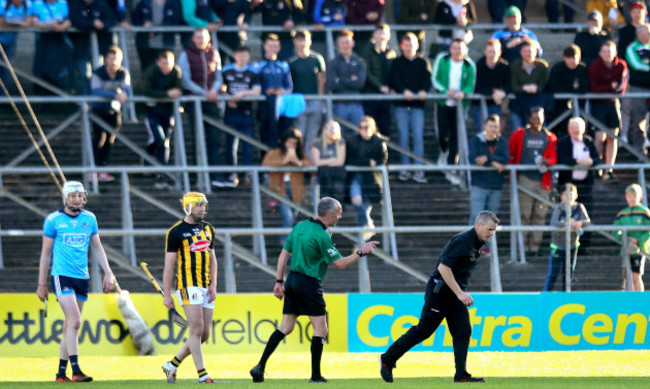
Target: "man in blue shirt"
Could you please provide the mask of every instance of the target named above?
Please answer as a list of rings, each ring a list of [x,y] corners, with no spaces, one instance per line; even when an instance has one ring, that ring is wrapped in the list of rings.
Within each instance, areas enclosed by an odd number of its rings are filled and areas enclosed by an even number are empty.
[[[14,28],[22,28],[31,26],[31,2],[28,0],[0,0],[0,26]],[[0,42],[9,60],[12,61],[15,55],[17,36],[17,32],[8,32],[4,33],[0,33]],[[7,87],[11,84],[11,78],[6,68],[0,67],[0,76]]]
[[[103,287],[104,291],[114,290],[114,276],[99,238],[96,218],[94,214],[83,209],[86,202],[86,191],[79,181],[68,181],[63,186],[63,208],[48,215],[44,222],[42,251],[40,261],[37,294],[41,302],[48,298],[47,272],[51,262],[52,285],[57,299],[64,313],[65,318],[61,342],[59,367],[56,377],[56,382],[92,382],[92,377],[85,375],[81,370],[78,363],[78,335],[83,307],[88,298],[88,253],[90,242],[98,256],[99,263],[104,272]],[[73,373],[72,379],[66,377],[67,361],[70,360]]]
[[[283,131],[287,129],[289,124],[285,119],[277,117],[277,98],[283,95],[292,93],[293,89],[293,84],[288,63],[278,59],[278,55],[281,49],[281,43],[279,37],[275,34],[268,34],[264,42],[264,55],[265,59],[258,64],[262,94],[266,95],[266,100],[259,105],[259,114],[261,123],[260,132],[261,141],[272,148],[277,146],[279,136]]]
[[[515,6],[510,6],[505,12],[506,28],[494,32],[492,38],[500,41],[502,45],[502,57],[510,63],[512,63],[521,57],[520,53],[520,49],[526,38],[530,38],[534,42],[538,52],[538,56],[542,57],[543,51],[535,34],[521,25],[522,21],[521,11]]]

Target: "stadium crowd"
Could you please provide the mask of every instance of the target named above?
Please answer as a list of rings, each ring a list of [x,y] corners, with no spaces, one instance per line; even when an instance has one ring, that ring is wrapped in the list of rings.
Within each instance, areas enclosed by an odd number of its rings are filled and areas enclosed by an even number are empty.
[[[345,194],[358,209],[360,226],[373,226],[370,212],[375,194],[360,189],[371,184],[380,190],[378,178],[358,173],[345,178],[338,169],[346,165],[376,166],[387,162],[386,138],[390,136],[394,115],[399,145],[419,158],[401,155],[402,164],[421,164],[424,154],[425,101],[430,92],[447,95],[433,104],[439,147],[436,163],[443,165],[459,164],[459,141],[469,142],[469,164],[494,167],[496,171],[472,173],[471,214],[498,208],[506,163],[537,165],[539,170],[520,172],[519,185],[547,197],[553,181],[547,167],[560,163],[579,167],[615,163],[619,142],[628,142],[645,155],[649,144],[646,134],[647,105],[644,99],[594,99],[587,104],[601,125],[590,129],[581,121],[575,135],[567,118],[550,130],[546,127],[570,107],[573,102],[552,97],[557,93],[606,93],[647,92],[650,88],[650,32],[645,1],[587,1],[587,29],[576,34],[573,43],[564,48],[562,61],[551,66],[543,58],[544,50],[535,33],[522,25],[526,0],[492,0],[487,3],[493,23],[506,22],[485,43],[482,58],[469,58],[467,44],[474,39],[470,26],[478,21],[475,4],[470,0],[395,1],[395,22],[450,26],[439,31],[430,48],[423,48],[424,31],[399,33],[399,51],[390,47],[391,29],[384,21],[384,0],[314,0],[304,3],[281,0],[139,0],[128,12],[124,0],[1,0],[0,23],[14,28],[37,27],[33,74],[61,89],[108,98],[90,108],[108,125],[119,131],[122,106],[133,92],[156,98],[177,98],[183,95],[204,96],[199,108],[187,104],[191,125],[196,125],[192,109],[200,109],[205,117],[218,118],[249,137],[258,136],[272,151],[262,156],[266,165],[317,165],[325,193]],[[111,27],[192,26],[196,31],[179,34],[184,50],[175,55],[175,32],[138,32],[135,39],[143,77],[133,86]],[[174,111],[169,101],[147,104],[145,125],[150,135],[147,151],[163,165],[168,162]],[[238,165],[239,139],[205,122],[208,163],[212,165]],[[332,110],[341,123],[325,122],[325,102],[304,96],[328,94],[400,94],[404,99],[394,101],[392,111],[386,101],[336,101]],[[260,13],[264,26],[283,26],[283,32],[262,34],[261,62],[251,63],[251,53],[259,49],[247,45],[247,30],[255,13]],[[562,183],[574,183],[587,212],[591,211],[591,189],[595,178],[592,172],[578,169],[562,176]],[[344,26],[375,25],[374,31],[339,30],[336,37],[337,55],[328,61],[315,49],[324,50],[323,26]],[[547,208],[523,193],[520,203],[523,224],[544,224]],[[95,125],[94,138],[96,165],[107,165],[115,136]],[[457,110],[459,105],[473,120],[479,133],[466,140],[457,139]],[[279,193],[301,200],[303,189],[289,176],[280,175],[271,180]],[[250,183],[250,176],[213,174],[210,183],[218,188]],[[91,70],[90,31],[96,31],[104,65]],[[0,40],[10,60],[16,53],[16,31],[0,33]],[[401,171],[398,180],[427,184],[425,171]],[[253,165],[253,147],[245,141],[241,153],[243,165]],[[535,252],[540,249],[541,233],[530,233],[525,247]],[[557,1],[545,1],[549,22],[558,22]],[[216,46],[209,35],[223,26],[239,26],[239,32],[219,32]],[[291,210],[280,205],[286,226],[294,224]],[[169,187],[168,177],[159,174],[155,186],[160,190]],[[449,169],[446,179],[459,186],[461,177]],[[611,169],[598,172],[603,181],[615,179]],[[241,98],[260,95],[266,98],[256,104]],[[220,108],[219,95],[229,95],[233,99]],[[573,21],[570,7],[564,7],[565,22]],[[482,95],[487,111],[477,99],[466,99],[471,94]],[[99,181],[113,181],[111,174],[100,173]],[[509,121],[501,119],[508,99]],[[299,25],[315,25],[313,33]],[[2,81],[10,81],[3,67]],[[39,86],[37,95],[48,92]]]

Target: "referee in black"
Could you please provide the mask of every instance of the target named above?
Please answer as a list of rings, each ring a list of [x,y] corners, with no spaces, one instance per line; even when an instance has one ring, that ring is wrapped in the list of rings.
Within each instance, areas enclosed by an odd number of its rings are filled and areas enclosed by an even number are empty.
[[[269,339],[259,362],[250,372],[254,382],[263,382],[265,367],[268,359],[283,339],[291,333],[299,315],[308,315],[313,327],[313,335],[311,343],[312,373],[310,382],[328,382],[321,374],[320,365],[324,341],[327,335],[326,306],[323,296],[322,281],[331,262],[339,269],[343,269],[355,263],[362,257],[372,252],[379,242],[375,241],[367,242],[363,247],[347,257],[342,257],[332,241],[328,228],[337,224],[342,214],[342,206],[336,199],[325,197],[319,201],[317,206],[318,218],[303,221],[295,225],[286,241],[278,260],[276,283],[274,289],[274,295],[281,300],[285,296],[281,326],[273,332]],[[291,269],[285,283],[284,277],[288,259],[291,258]]]
[[[442,250],[437,267],[427,285],[425,295],[425,302],[418,325],[412,327],[380,356],[380,373],[383,380],[390,383],[394,381],[392,371],[395,367],[397,360],[413,347],[431,336],[445,317],[452,337],[456,371],[453,382],[485,382],[484,378],[473,377],[465,370],[471,332],[471,326],[467,307],[473,304],[473,297],[465,292],[471,272],[478,262],[480,249],[495,232],[499,220],[493,212],[483,211],[476,217],[474,227],[453,237]]]

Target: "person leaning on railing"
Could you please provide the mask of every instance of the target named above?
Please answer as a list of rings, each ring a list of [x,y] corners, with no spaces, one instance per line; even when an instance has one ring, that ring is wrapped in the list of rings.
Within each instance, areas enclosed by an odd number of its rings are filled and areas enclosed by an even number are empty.
[[[148,27],[173,26],[179,26],[184,24],[181,6],[179,0],[140,0],[136,5],[131,14],[131,18],[134,26]],[[136,34],[135,43],[139,58],[142,72],[155,63],[156,57],[159,52],[163,50],[173,50],[175,45],[175,39],[176,33],[172,32],[161,33],[157,32],[140,32]],[[162,6],[162,15],[157,12]]]
[[[0,3],[0,27],[18,27],[22,28],[31,26],[32,22],[32,4],[30,0],[2,0]],[[5,33],[0,33],[0,42],[9,60],[12,62],[16,52],[17,32],[7,32]],[[0,67],[0,77],[7,88],[12,82],[8,71],[5,67]]]

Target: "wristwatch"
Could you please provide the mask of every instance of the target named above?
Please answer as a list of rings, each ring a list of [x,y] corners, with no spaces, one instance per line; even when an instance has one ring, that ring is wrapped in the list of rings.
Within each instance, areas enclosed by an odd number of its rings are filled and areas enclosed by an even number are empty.
[[[355,251],[357,252],[355,253],[361,257],[363,257],[365,254],[361,251],[363,250],[358,249],[360,250]]]

